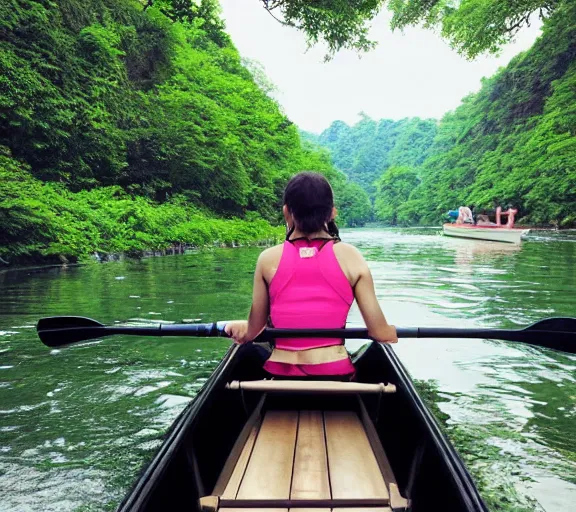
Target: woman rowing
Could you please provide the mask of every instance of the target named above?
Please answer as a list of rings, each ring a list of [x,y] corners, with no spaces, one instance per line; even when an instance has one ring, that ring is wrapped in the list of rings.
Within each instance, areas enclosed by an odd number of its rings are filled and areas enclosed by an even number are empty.
[[[283,213],[287,229],[285,242],[262,252],[257,262],[254,278],[253,301],[248,321],[229,322],[225,330],[238,344],[253,340],[269,323],[276,328],[344,328],[351,304],[356,300],[371,337],[382,342],[397,342],[396,327],[388,324],[376,297],[371,273],[363,257],[356,248],[340,241],[338,229],[334,221],[336,214],[331,186],[322,175],[311,172],[301,172],[289,181],[284,192]],[[321,376],[353,376],[354,369],[341,339],[278,339],[271,356],[266,362],[264,368],[273,375],[290,377]]]

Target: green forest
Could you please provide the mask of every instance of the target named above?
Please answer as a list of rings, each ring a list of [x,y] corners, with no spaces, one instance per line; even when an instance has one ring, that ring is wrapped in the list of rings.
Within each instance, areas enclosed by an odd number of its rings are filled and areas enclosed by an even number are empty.
[[[336,121],[318,136],[308,133],[303,133],[304,138],[328,149],[336,167],[346,174],[351,181],[358,184],[373,197],[375,196],[377,179],[391,167],[404,166],[415,167],[421,165],[428,155],[437,131],[437,121],[413,118],[394,121],[386,119],[374,121],[365,114],[360,113],[361,120],[352,127],[341,121]]]
[[[87,259],[90,255],[165,250],[176,245],[195,246],[248,244],[273,240],[282,235],[279,213],[282,190],[289,177],[300,170],[322,171],[334,184],[340,225],[357,226],[374,219],[391,224],[438,224],[446,210],[460,204],[516,206],[522,222],[566,227],[576,225],[576,4],[564,1],[510,0],[468,0],[456,8],[444,0],[431,4],[423,0],[325,2],[322,8],[297,0],[266,2],[263,7],[304,32],[310,44],[325,41],[329,57],[343,47],[367,52],[374,44],[368,37],[369,23],[383,7],[392,11],[391,29],[421,24],[436,30],[463,56],[497,52],[536,11],[545,19],[543,35],[530,50],[517,56],[507,67],[483,82],[481,90],[463,100],[461,106],[441,119],[372,120],[364,114],[353,128],[338,120],[319,136],[299,131],[269,94],[272,87],[258,65],[241,57],[224,29],[217,0],[3,0],[0,4],[0,264]]]
[[[267,82],[257,68],[243,61],[224,29],[217,1],[140,3],[136,0],[6,0],[0,3],[0,259],[4,263],[85,258],[91,254],[130,253],[165,249],[179,243],[194,246],[259,242],[277,238],[281,195],[288,177],[301,170],[312,169],[326,173],[333,183],[341,209],[340,222],[353,224],[363,210],[371,210],[367,197],[363,203],[346,186],[346,178],[333,167],[327,152],[301,140],[297,128],[281,111],[277,103],[266,94]]]
[[[437,225],[443,220],[445,212],[461,205],[472,205],[479,209],[491,209],[496,206],[519,208],[519,222],[526,224],[576,227],[576,3],[564,3],[545,21],[542,35],[529,50],[516,56],[508,65],[493,76],[483,80],[480,91],[463,99],[461,105],[438,121],[415,119],[374,121],[362,114],[359,122],[351,127],[338,120],[319,136],[305,134],[306,138],[330,150],[335,165],[368,192],[374,207],[374,219],[393,225]]]

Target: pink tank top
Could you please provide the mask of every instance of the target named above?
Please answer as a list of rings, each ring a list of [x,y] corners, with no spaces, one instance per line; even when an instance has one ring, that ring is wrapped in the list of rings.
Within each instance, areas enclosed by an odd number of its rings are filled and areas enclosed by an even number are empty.
[[[284,243],[282,256],[277,270],[269,286],[271,324],[277,328],[340,328],[345,327],[347,316],[354,299],[353,290],[334,255],[334,241],[300,239]],[[267,362],[264,368],[275,375],[301,376],[312,375],[345,375],[354,373],[353,365],[348,358],[341,361],[310,365],[292,365],[284,363]],[[278,349],[297,351],[342,344],[342,340],[333,338],[311,338],[307,339],[276,339],[276,345]]]

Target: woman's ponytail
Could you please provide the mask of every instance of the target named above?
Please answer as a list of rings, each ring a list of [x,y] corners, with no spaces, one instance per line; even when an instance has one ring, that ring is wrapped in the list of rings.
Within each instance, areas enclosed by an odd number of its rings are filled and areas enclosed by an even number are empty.
[[[329,235],[338,241],[342,241],[339,235],[339,230],[334,220],[330,220],[327,225]]]

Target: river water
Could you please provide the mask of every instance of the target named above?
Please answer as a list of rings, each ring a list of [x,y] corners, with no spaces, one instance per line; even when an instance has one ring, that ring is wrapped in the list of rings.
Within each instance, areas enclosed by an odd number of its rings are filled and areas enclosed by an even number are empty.
[[[0,510],[26,510],[62,511],[113,510],[160,444],[163,433],[204,383],[227,348],[227,340],[114,337],[79,344],[53,351],[40,343],[33,328],[40,317],[56,315],[88,316],[107,324],[191,320],[210,321],[245,317],[250,304],[253,267],[260,249],[243,248],[102,264],[0,272]],[[479,340],[401,340],[395,348],[446,432],[466,462],[491,510],[562,512],[574,509],[576,498],[576,356],[506,342]],[[435,229],[391,230],[343,230],[343,239],[359,247],[372,269],[379,299],[390,322],[400,326],[463,326],[516,327],[550,316],[576,316],[576,234],[537,232],[518,247],[495,243],[439,237]],[[348,320],[355,323],[362,320],[355,306]],[[349,342],[351,350],[361,342]]]

